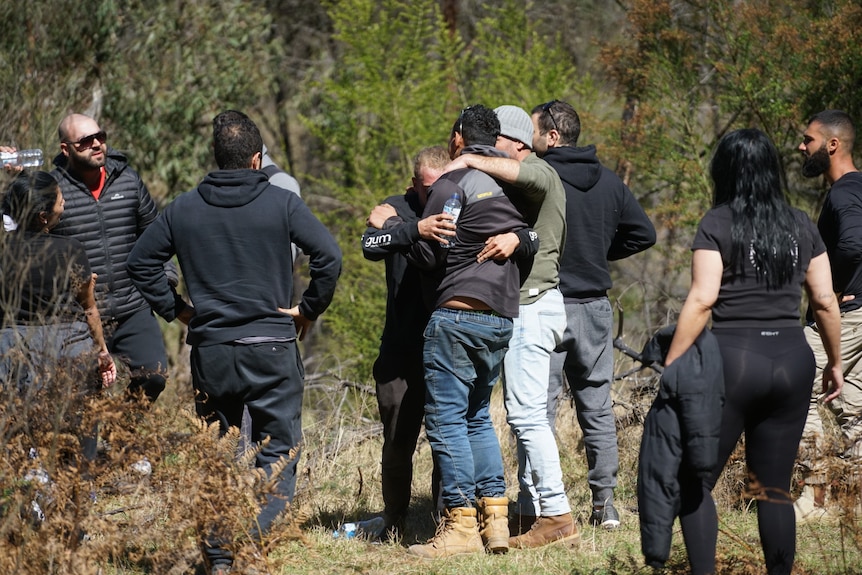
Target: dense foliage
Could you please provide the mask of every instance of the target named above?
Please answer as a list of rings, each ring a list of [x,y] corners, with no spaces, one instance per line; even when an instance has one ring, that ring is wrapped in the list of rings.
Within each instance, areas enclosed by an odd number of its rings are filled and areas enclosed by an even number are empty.
[[[826,107],[842,107],[858,119],[862,113],[860,5],[855,1],[591,0],[522,3],[513,1],[395,0],[267,0],[212,0],[78,3],[65,0],[8,0],[0,5],[0,143],[45,149],[49,158],[57,151],[55,126],[68,111],[94,114],[110,134],[111,144],[127,153],[161,203],[192,187],[210,168],[209,121],[224,108],[244,109],[256,119],[276,160],[301,179],[305,199],[339,239],[345,255],[344,272],[335,301],[306,347],[306,357],[351,379],[367,382],[383,318],[383,264],[364,262],[358,241],[365,215],[375,203],[409,185],[411,156],[422,146],[444,143],[459,108],[472,103],[533,105],[555,98],[571,101],[583,115],[583,144],[598,143],[600,158],[622,173],[662,230],[660,245],[635,263],[614,268],[622,291],[637,283],[643,296],[630,303],[652,310],[646,324],[660,322],[683,293],[688,236],[709,202],[707,167],[715,141],[730,128],[755,125],[768,132],[783,154],[790,198],[814,215],[823,190],[820,182],[799,178],[796,145],[806,116]]]

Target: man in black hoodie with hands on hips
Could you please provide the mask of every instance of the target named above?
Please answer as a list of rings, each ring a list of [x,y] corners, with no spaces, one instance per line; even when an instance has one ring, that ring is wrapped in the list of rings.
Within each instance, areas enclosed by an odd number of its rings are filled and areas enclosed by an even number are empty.
[[[534,132],[533,150],[557,171],[565,188],[567,235],[560,262],[560,289],[564,297],[567,320],[563,341],[552,356],[548,400],[549,421],[554,422],[557,399],[562,389],[562,375],[564,370],[576,406],[578,420],[583,432],[588,465],[588,479],[594,501],[589,523],[606,529],[616,529],[621,520],[612,502],[619,463],[615,422],[610,394],[613,377],[613,311],[606,293],[612,286],[608,262],[625,258],[651,247],[657,239],[654,227],[630,190],[615,173],[600,163],[594,146],[578,147],[581,119],[569,103],[554,100],[532,109]]]
[[[271,438],[256,457],[256,466],[268,470],[282,458],[291,461],[290,450],[299,446],[301,438],[301,413],[304,373],[296,339],[303,340],[315,320],[330,304],[341,269],[341,251],[332,236],[298,196],[271,185],[261,167],[262,138],[253,121],[239,114],[231,123],[214,120],[214,153],[219,169],[208,174],[198,187],[176,198],[140,237],[128,260],[129,275],[155,311],[169,322],[176,318],[189,326],[187,340],[191,347],[190,365],[198,415],[219,422],[222,432],[241,423],[244,405],[248,408],[252,423],[252,442]],[[297,455],[282,472],[273,494],[269,494],[257,518],[254,538],[264,535],[295,492]],[[292,306],[292,242],[308,256],[311,280],[298,305]],[[233,555],[221,545],[224,534],[206,539],[203,553],[212,574],[230,573]],[[176,254],[194,308],[172,293],[161,265]]]

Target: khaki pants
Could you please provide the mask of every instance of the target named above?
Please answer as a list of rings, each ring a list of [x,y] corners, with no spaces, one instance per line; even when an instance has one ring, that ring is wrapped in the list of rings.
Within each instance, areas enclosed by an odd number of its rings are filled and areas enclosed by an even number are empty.
[[[814,353],[817,369],[807,418],[800,447],[800,463],[810,470],[811,476],[805,480],[812,484],[825,482],[817,461],[828,454],[821,414],[820,405],[824,406],[835,418],[843,444],[838,455],[851,458],[862,458],[862,308],[842,314],[841,325],[841,344],[844,381],[844,386],[840,396],[828,404],[823,404],[817,400],[822,393],[822,371],[827,361],[825,350],[816,327],[805,327],[806,338]]]

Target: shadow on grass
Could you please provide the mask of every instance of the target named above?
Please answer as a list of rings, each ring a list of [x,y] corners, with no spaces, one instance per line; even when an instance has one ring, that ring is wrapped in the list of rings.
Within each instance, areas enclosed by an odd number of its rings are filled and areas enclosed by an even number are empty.
[[[424,542],[433,537],[437,527],[437,516],[432,499],[429,495],[412,498],[409,510],[402,527],[397,534],[396,541],[405,547],[418,542]],[[327,510],[309,515],[301,527],[308,529],[319,527],[329,533],[334,533],[343,523],[367,520],[381,515],[381,511],[376,509],[366,509],[360,508],[354,513],[348,514],[343,512]]]

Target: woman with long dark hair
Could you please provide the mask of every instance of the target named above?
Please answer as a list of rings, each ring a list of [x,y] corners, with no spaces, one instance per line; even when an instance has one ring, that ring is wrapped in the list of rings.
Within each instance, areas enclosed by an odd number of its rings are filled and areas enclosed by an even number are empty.
[[[743,431],[750,488],[756,495],[759,530],[768,573],[791,574],[795,553],[795,523],[790,491],[792,470],[806,416],[815,366],[813,355],[805,339],[799,313],[802,284],[806,288],[829,360],[822,379],[826,402],[837,397],[843,383],[840,349],[840,319],[836,297],[832,290],[830,265],[822,240],[807,215],[789,205],[782,194],[778,153],[768,137],[757,129],[743,129],[728,133],[720,142],[710,165],[714,186],[714,207],[703,217],[693,243],[692,282],[665,362],[668,366],[690,347],[712,316],[712,331],[720,346],[725,383],[717,468],[704,479],[693,474],[681,481],[681,526],[694,575],[714,574],[718,520],[711,491]]]
[[[86,254],[81,243],[73,239],[51,235],[50,231],[61,219],[64,201],[58,183],[50,173],[39,171],[32,173],[22,172],[10,185],[3,200],[3,213],[15,222],[17,228],[2,234],[2,263],[0,267],[0,299],[3,311],[1,352],[5,359],[1,367],[5,381],[14,380],[22,391],[45,373],[49,374],[59,366],[93,373],[98,365],[99,383],[106,388],[116,380],[116,368],[106,345],[94,295],[95,276],[91,272]]]

